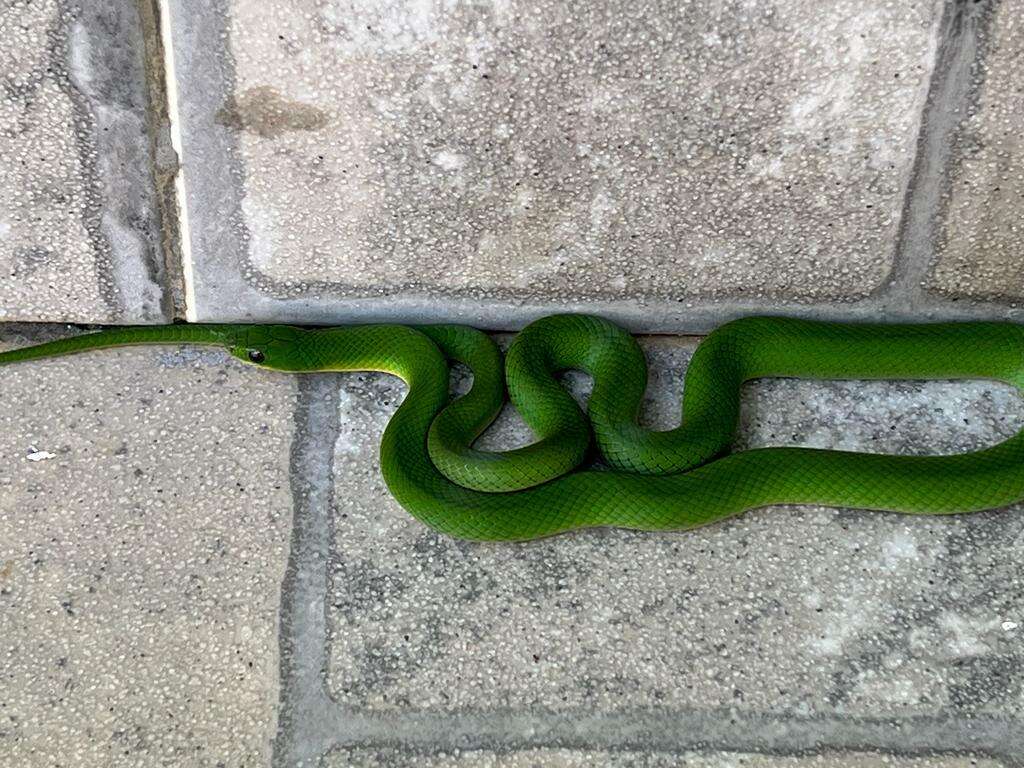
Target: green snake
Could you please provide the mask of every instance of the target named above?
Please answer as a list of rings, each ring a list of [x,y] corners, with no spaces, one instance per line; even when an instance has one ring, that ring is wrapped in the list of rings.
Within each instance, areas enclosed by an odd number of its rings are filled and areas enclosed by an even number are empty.
[[[310,329],[281,325],[185,325],[115,328],[0,353],[0,364],[109,347],[142,344],[196,344],[221,346],[246,363],[278,371],[383,371],[404,379],[409,391],[383,432],[380,450],[381,469],[389,490],[405,509],[424,524],[451,536],[480,540],[527,540],[587,527],[610,526],[648,530],[686,530],[771,504],[813,504],[931,515],[973,512],[1006,506],[1024,499],[1024,431],[990,448],[970,453],[938,456],[899,456],[793,447],[771,447],[730,453],[743,382],[764,377],[831,379],[996,379],[1024,389],[1024,325],[990,322],[891,325],[832,323],[775,317],[749,317],[729,322],[703,338],[686,371],[681,426],[667,431],[651,431],[638,426],[637,417],[646,386],[646,363],[635,338],[611,322],[588,315],[553,315],[530,324],[515,337],[504,359],[494,341],[481,331],[454,325],[403,326],[383,324]],[[505,392],[538,438],[531,445],[507,452],[485,452],[472,447],[505,403]],[[570,368],[584,371],[594,380],[586,415],[559,382],[559,375]],[[468,366],[474,376],[469,392],[452,400],[449,391],[450,366],[454,361]]]

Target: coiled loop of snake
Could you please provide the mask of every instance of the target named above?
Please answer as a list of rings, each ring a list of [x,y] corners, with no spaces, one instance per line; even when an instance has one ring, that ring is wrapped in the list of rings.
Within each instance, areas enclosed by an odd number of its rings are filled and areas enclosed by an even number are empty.
[[[582,315],[556,315],[536,321],[518,335],[509,350],[503,374],[500,352],[487,335],[462,326],[373,325],[312,329],[275,325],[196,325],[115,329],[0,353],[0,364],[103,347],[155,343],[221,344],[243,362],[289,372],[379,370],[405,379],[410,390],[386,428],[381,443],[381,467],[387,485],[400,504],[423,523],[456,537],[492,540],[529,539],[592,526],[616,526],[649,530],[688,529],[770,504],[818,504],[918,514],[962,513],[1005,506],[1024,499],[1024,431],[986,450],[947,456],[896,456],[790,447],[767,448],[728,453],[738,418],[740,388],[746,380],[770,376],[828,379],[998,379],[1024,389],[1024,327],[1007,323],[947,323],[912,325],[841,324],[772,317],[746,318],[728,323],[707,336],[695,351],[686,373],[681,426],[664,432],[643,430],[635,421],[646,385],[646,368],[640,348],[627,333],[606,320]],[[506,380],[511,400],[538,437],[533,445],[503,453],[487,453],[471,446],[503,406]],[[594,381],[586,416],[558,382],[558,372],[572,368],[588,372]],[[474,374],[469,393],[449,401],[449,360],[467,364]],[[595,450],[611,470],[578,469]]]
[[[556,315],[533,322],[515,337],[508,352],[505,367],[507,387],[514,406],[538,439],[524,448],[497,453],[474,451],[469,444],[492,421],[496,411],[470,409],[458,401],[441,412],[431,426],[428,445],[432,461],[449,479],[465,487],[492,492],[506,492],[536,486],[560,476],[582,464],[589,455],[592,441],[606,464],[615,469],[642,474],[672,474],[691,469],[727,451],[738,415],[738,400],[730,394],[740,383],[734,357],[702,353],[696,366],[691,366],[683,408],[687,418],[679,428],[663,432],[642,429],[637,422],[647,382],[646,360],[635,338],[609,321],[586,315]],[[469,329],[442,326],[421,328],[448,357],[470,367],[476,377],[501,365],[485,348],[495,348],[489,337]],[[586,416],[557,379],[559,372],[576,369],[592,376],[593,384]],[[488,391],[487,402],[500,405],[502,393]],[[488,389],[501,382],[486,380],[481,388]]]

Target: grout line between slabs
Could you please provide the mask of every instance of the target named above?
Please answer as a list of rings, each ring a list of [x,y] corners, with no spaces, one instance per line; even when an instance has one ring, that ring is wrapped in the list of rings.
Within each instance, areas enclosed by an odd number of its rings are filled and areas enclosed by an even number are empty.
[[[714,710],[670,712],[648,711],[597,713],[589,711],[510,713],[401,713],[393,715],[349,715],[334,747],[394,748],[413,754],[432,754],[471,750],[506,752],[540,748],[677,753],[694,751],[761,754],[783,756],[867,752],[904,757],[943,756],[987,756],[1001,761],[1008,768],[1020,768],[1024,747],[1024,725],[1016,720],[987,716],[963,717],[930,716],[895,719],[831,717],[807,717]]]
[[[178,165],[174,178],[174,185],[178,215],[179,249],[184,290],[185,319],[189,322],[196,322],[198,318],[196,303],[195,279],[189,211],[185,177],[188,163],[183,150],[177,74],[175,59],[170,0],[157,0],[160,19],[160,33],[163,43],[167,108],[171,144],[178,157]]]
[[[1024,722],[990,715],[966,716],[923,716],[891,719],[833,716],[811,717],[728,710],[696,711],[631,711],[604,713],[589,711],[473,712],[405,712],[377,715],[344,710],[332,704],[330,716],[321,717],[298,761],[280,764],[305,768],[319,763],[317,748],[323,756],[340,749],[394,750],[401,753],[425,755],[477,750],[502,753],[531,749],[565,749],[604,751],[638,751],[656,753],[719,752],[787,756],[868,752],[907,758],[937,756],[986,757],[1000,761],[1007,768],[1022,768]]]
[[[903,208],[899,230],[894,272],[883,293],[891,302],[930,305],[955,303],[949,297],[928,294],[925,285],[936,258],[935,250],[943,217],[943,193],[950,170],[952,143],[961,121],[968,111],[972,88],[972,69],[979,51],[979,28],[985,9],[971,0],[956,0],[946,4],[936,32],[938,38],[933,69],[923,110],[916,154]]]
[[[336,707],[326,694],[327,634],[326,606],[327,588],[327,567],[332,526],[332,469],[334,448],[339,429],[339,376],[335,374],[308,374],[300,376],[290,468],[293,503],[293,522],[290,555],[282,588],[279,621],[280,643],[280,710],[277,732],[272,748],[272,767],[311,765],[326,749],[338,727]]]

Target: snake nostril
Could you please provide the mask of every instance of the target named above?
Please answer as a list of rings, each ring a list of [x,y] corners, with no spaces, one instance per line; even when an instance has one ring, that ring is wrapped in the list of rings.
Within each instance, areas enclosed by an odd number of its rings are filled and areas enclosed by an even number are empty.
[[[247,354],[250,361],[254,363],[260,363],[265,360],[265,356],[263,352],[257,349],[250,349]]]

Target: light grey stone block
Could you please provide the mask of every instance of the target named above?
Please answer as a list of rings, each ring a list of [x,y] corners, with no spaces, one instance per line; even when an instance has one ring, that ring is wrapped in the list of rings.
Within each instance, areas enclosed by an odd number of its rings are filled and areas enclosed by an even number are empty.
[[[325,768],[459,768],[468,766],[475,768],[589,768],[598,766],[605,768],[998,768],[1003,765],[1000,761],[967,757],[903,757],[862,753],[809,755],[796,757],[733,753],[694,753],[672,754],[623,751],[609,752],[560,749],[541,749],[499,753],[479,750],[429,756],[396,752],[351,749],[331,753],[325,761]]]
[[[928,722],[945,731],[978,716],[1020,722],[1024,589],[1019,567],[1024,543],[1024,520],[1020,508],[968,516],[932,518],[818,508],[773,507],[692,532],[653,534],[609,530],[584,532],[511,547],[459,542],[436,535],[409,517],[386,495],[377,464],[378,437],[404,390],[394,379],[370,373],[349,378],[341,391],[341,429],[335,457],[335,528],[327,606],[330,635],[329,692],[344,709],[374,712],[681,712],[832,721],[839,732],[865,722]],[[803,382],[773,379],[746,388],[738,447],[797,445],[897,453],[937,453],[975,449],[1011,435],[1024,423],[1024,404],[1008,386],[985,382],[933,383]],[[663,429],[677,421],[683,372],[692,342],[650,338],[644,342],[654,367],[647,420]],[[506,447],[527,441],[525,428],[509,419],[483,444]],[[976,743],[997,750],[1002,747],[978,733]],[[585,389],[582,377],[571,377],[578,392]]]
[[[4,405],[0,419],[0,763],[13,766],[267,765],[276,719],[278,663],[276,639],[279,595],[290,535],[289,455],[295,379],[256,372],[218,351],[151,348],[96,353],[0,368]],[[3,346],[26,339],[6,332]]]
[[[224,0],[214,3],[172,0],[197,311],[202,319],[457,316],[494,327],[515,325],[546,307],[609,307],[628,314],[632,327],[654,327],[695,303],[725,300],[761,307],[863,298],[882,286],[889,274],[934,51],[941,2],[715,2],[563,3],[529,0],[494,3],[413,4],[371,0],[342,5],[324,0]]]
[[[152,166],[147,85],[144,72],[145,50],[138,6],[130,0],[114,0],[81,4],[52,0],[6,3],[0,10],[0,73],[0,256],[0,320],[102,322],[152,322],[167,319],[162,245]]]
[[[972,100],[954,139],[952,168],[943,200],[945,217],[940,233],[938,261],[932,277],[932,287],[943,293],[958,297],[994,298],[1018,303],[1024,296],[1024,144],[1020,131],[1024,109],[1024,91],[1020,86],[1020,62],[1024,54],[1024,0],[1006,0],[991,5],[975,22],[982,26],[981,45],[972,72]]]

